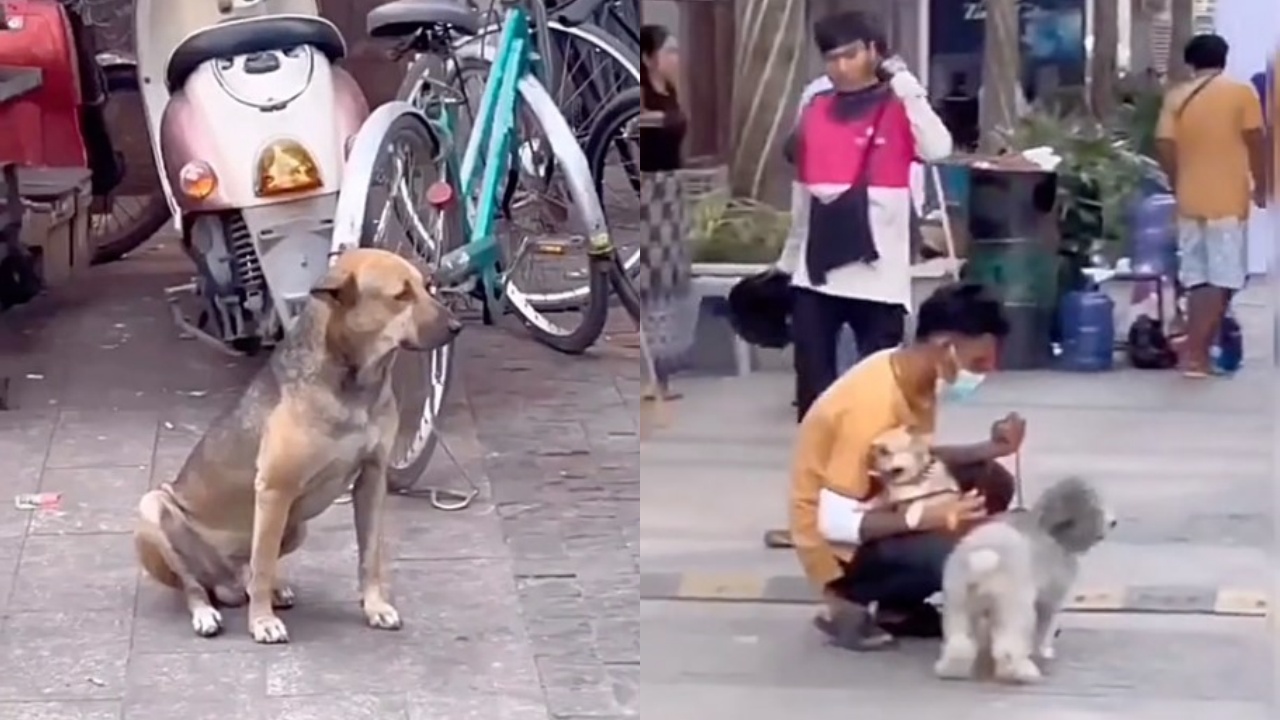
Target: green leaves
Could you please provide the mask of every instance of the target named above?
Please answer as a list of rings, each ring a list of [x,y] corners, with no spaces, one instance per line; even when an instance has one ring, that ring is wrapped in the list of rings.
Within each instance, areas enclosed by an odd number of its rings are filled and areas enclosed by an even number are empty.
[[[1109,126],[1087,115],[1036,110],[1023,119],[1009,134],[1008,141],[1012,148],[1019,151],[1041,146],[1051,147],[1064,160],[1058,168],[1058,204],[1064,244],[1087,253],[1097,249],[1097,245],[1117,241],[1122,237],[1126,212],[1138,189],[1145,172],[1144,163],[1128,138],[1116,132]]]
[[[790,214],[763,203],[745,198],[731,198],[727,192],[717,191],[704,195],[692,208],[691,239],[694,244],[694,262],[751,263],[771,263],[777,260],[786,241],[791,221]]]

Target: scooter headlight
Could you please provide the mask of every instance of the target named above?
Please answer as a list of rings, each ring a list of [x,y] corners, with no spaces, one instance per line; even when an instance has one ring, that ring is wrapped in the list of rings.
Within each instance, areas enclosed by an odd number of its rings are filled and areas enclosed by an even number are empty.
[[[318,166],[311,154],[298,142],[290,140],[273,142],[260,153],[257,164],[257,178],[255,186],[255,194],[260,197],[299,192],[321,188],[323,183]]]
[[[180,189],[184,195],[195,200],[204,200],[214,193],[218,186],[218,180],[210,165],[202,161],[191,161],[182,167],[178,177]]]

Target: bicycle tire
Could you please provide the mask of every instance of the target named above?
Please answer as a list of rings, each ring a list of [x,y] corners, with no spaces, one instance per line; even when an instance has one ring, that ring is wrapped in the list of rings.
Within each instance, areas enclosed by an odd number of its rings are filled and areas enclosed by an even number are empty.
[[[139,213],[131,222],[101,234],[91,233],[90,241],[93,248],[91,265],[101,265],[119,260],[145,243],[165,226],[173,215],[156,173],[152,189],[143,196],[144,200]],[[115,65],[103,68],[109,103],[113,102],[111,96],[121,94],[136,93],[137,101],[141,103],[141,90],[136,68],[131,65]],[[145,166],[156,172],[149,139],[146,145]],[[129,177],[129,163],[125,162],[125,176],[120,183],[133,182],[137,179]],[[139,164],[134,162],[135,173]]]
[[[573,47],[573,41],[579,41],[602,53],[622,70],[622,75],[639,87],[641,61],[637,47],[631,47],[597,25],[588,22],[569,25],[553,19],[547,23],[552,35],[553,45],[562,64],[565,64],[564,49]],[[486,40],[500,31],[501,25],[497,23],[485,26],[475,35],[467,38],[454,47],[459,51],[459,60],[464,63],[471,61],[488,62],[490,48],[486,46]],[[595,98],[595,104],[584,102],[586,122],[583,127],[578,127],[571,121],[571,125],[584,143],[599,109],[614,97],[616,93]],[[615,88],[618,92],[625,91],[627,87]],[[564,98],[555,98],[563,104]]]
[[[416,352],[401,350],[392,369],[392,381],[401,420],[387,471],[388,490],[397,493],[410,493],[423,477],[439,443],[440,418],[451,387],[456,366],[456,350],[451,343],[434,351]],[[435,213],[432,218],[438,224],[433,228],[439,235],[433,256],[418,243],[419,238],[409,232],[411,261],[432,265],[447,252],[462,243],[459,210],[454,209]],[[417,116],[401,116],[391,123],[370,173],[370,177],[391,177],[391,172],[377,173],[379,165],[393,154],[387,151],[386,141],[404,137],[419,140],[432,159],[439,155],[438,137]],[[370,223],[370,208],[366,207],[362,227],[375,229],[373,233],[365,232],[360,237],[360,247],[377,247],[384,228]],[[413,408],[414,427],[405,424],[406,398],[415,400],[418,389],[431,393],[422,398],[422,408]],[[405,376],[426,385],[405,389],[400,382]],[[400,247],[390,250],[404,257]],[[439,177],[442,169],[434,169],[434,177]],[[389,193],[387,202],[396,202]],[[406,229],[401,220],[399,229]]]
[[[607,228],[589,173],[589,166],[569,124],[541,83],[534,77],[525,77],[518,84],[521,97],[543,131],[556,160],[559,172],[568,175],[587,173],[587,178],[578,177],[576,183],[571,176],[566,184],[574,204],[585,217],[584,225],[589,228]],[[581,305],[582,321],[573,331],[563,335],[552,332],[542,325],[543,315],[538,309],[520,302],[519,296],[512,298],[508,288],[508,303],[532,335],[540,342],[560,352],[573,355],[582,354],[603,335],[608,315],[612,267],[616,259],[616,251],[605,255],[589,255],[587,293],[585,304]]]
[[[604,190],[605,168],[609,153],[615,140],[622,130],[640,115],[642,108],[641,91],[637,88],[619,94],[601,110],[589,136],[586,151],[596,191],[604,208]],[[639,247],[625,258],[621,253],[615,253],[615,262],[610,275],[613,288],[623,306],[634,319],[640,319],[642,302],[632,278],[639,270]]]
[[[521,303],[522,292],[507,304],[538,341],[558,351],[568,354],[582,354],[602,335],[607,320],[611,269],[615,254],[605,258],[592,257],[589,262],[585,292],[585,303],[581,304],[582,321],[575,330],[566,334],[555,333],[543,326],[543,312],[553,312],[560,308],[554,304],[538,306]],[[519,91],[525,107],[532,111],[542,130],[549,131],[546,122],[560,125],[559,131],[573,138],[572,131],[543,86],[535,78],[525,78],[519,84]],[[421,86],[421,79],[426,73],[439,72],[442,65],[441,59],[433,55],[423,55],[414,60],[396,97],[411,102]],[[459,84],[468,69],[487,72],[488,63],[480,57],[461,57],[456,60],[451,72],[450,83]],[[565,169],[567,159],[562,153],[579,153],[581,170],[589,173],[589,166],[576,139],[570,147],[556,145],[547,132],[558,165]],[[574,197],[575,205],[583,209],[582,203],[589,202],[595,205],[594,212],[602,214],[592,182],[586,182],[586,188],[590,198]],[[458,127],[455,143],[464,148],[470,129],[470,116],[465,127]],[[550,116],[539,115],[550,111]]]

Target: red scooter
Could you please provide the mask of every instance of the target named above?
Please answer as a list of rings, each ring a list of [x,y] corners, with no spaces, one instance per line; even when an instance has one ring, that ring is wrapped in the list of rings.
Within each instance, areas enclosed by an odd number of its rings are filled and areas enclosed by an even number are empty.
[[[93,35],[75,4],[55,0],[0,0],[0,67],[39,69],[41,76],[38,88],[0,104],[0,162],[15,162],[23,166],[52,167],[87,167],[91,172],[94,201],[91,230],[95,264],[117,260],[146,241],[170,220],[170,211],[153,164],[142,111],[135,63],[127,57],[97,52]],[[109,129],[133,134],[129,157],[118,151]]]

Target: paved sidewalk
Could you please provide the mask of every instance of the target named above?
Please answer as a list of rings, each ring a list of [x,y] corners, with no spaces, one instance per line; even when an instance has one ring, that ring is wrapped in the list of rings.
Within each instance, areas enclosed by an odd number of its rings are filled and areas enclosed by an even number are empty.
[[[651,717],[663,720],[700,720],[709,716],[764,720],[787,715],[815,720],[842,718],[864,706],[897,717],[987,718],[996,709],[1023,720],[1147,720],[1275,717],[1268,709],[1272,694],[1271,631],[1262,614],[1273,587],[1273,384],[1260,308],[1245,311],[1251,357],[1243,373],[1231,380],[1187,381],[1173,374],[1120,370],[1107,374],[1012,373],[991,378],[974,402],[944,409],[940,430],[941,441],[973,441],[984,436],[991,421],[1014,408],[1029,419],[1028,441],[1021,463],[1028,498],[1067,473],[1094,479],[1118,509],[1120,525],[1111,538],[1084,560],[1078,606],[1095,612],[1067,616],[1059,660],[1045,686],[1027,691],[934,681],[929,672],[937,644],[916,642],[888,655],[858,655],[826,647],[807,623],[813,611],[792,552],[761,547],[762,530],[785,526],[785,493],[794,427],[789,404],[792,380],[786,373],[763,373],[736,379],[682,379],[674,426],[642,442],[642,630],[645,639],[643,680]]]
[[[303,549],[284,564],[299,591],[299,605],[286,614],[294,643],[285,647],[256,647],[247,636],[243,611],[231,611],[225,636],[209,640],[193,636],[178,597],[139,575],[129,534],[137,500],[149,485],[172,477],[208,422],[254,371],[257,362],[230,359],[194,342],[177,340],[162,299],[162,287],[184,281],[189,271],[170,246],[97,271],[88,282],[61,297],[0,316],[0,376],[12,377],[11,410],[0,414],[0,631],[0,720],[463,720],[617,719],[638,716],[638,455],[631,399],[639,394],[637,362],[610,345],[594,356],[569,360],[538,346],[519,332],[472,327],[463,334],[461,383],[450,401],[447,444],[461,468],[439,453],[430,480],[451,486],[474,482],[484,491],[473,508],[454,515],[433,510],[423,499],[392,499],[393,593],[407,626],[397,634],[366,629],[356,603],[354,537],[348,509],[340,506],[318,518]],[[10,495],[37,491],[62,492],[62,511],[29,513],[8,508]]]

